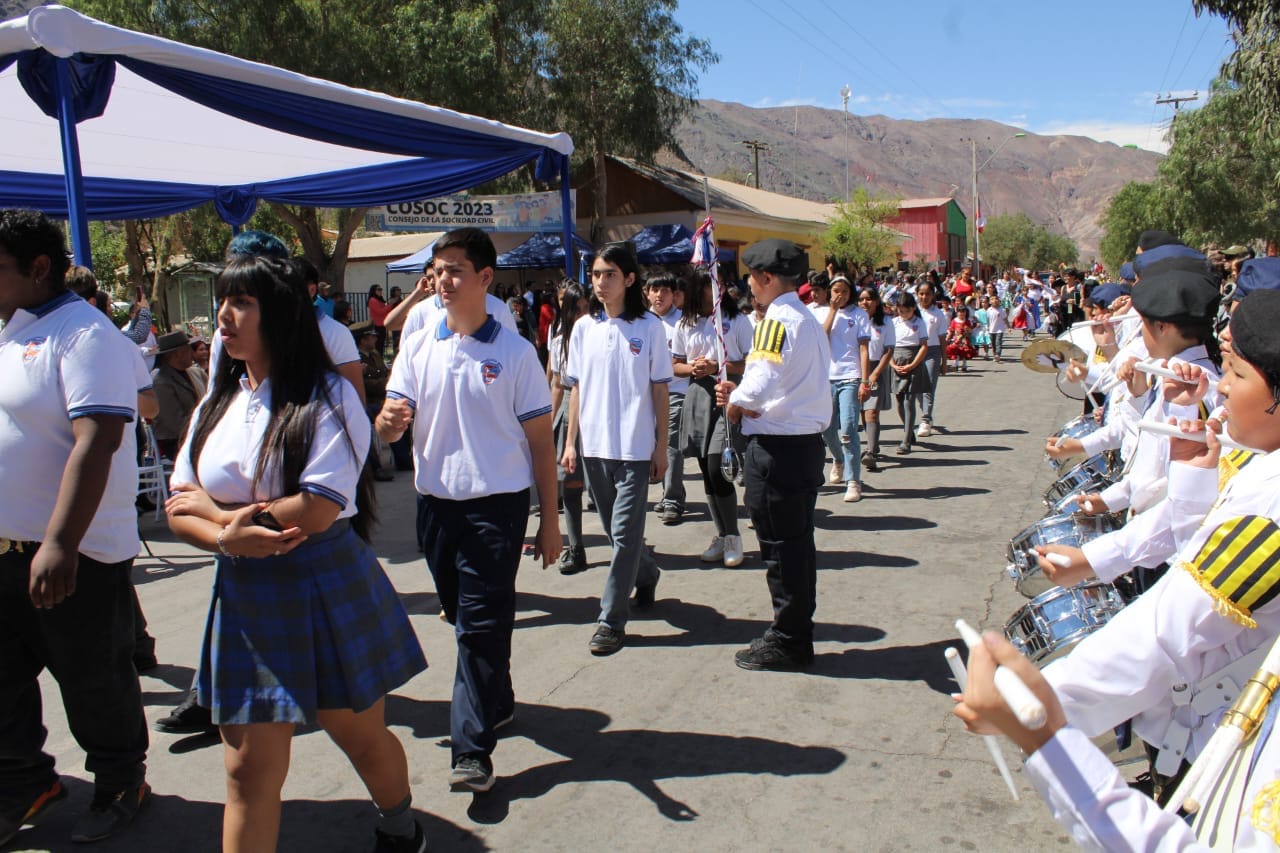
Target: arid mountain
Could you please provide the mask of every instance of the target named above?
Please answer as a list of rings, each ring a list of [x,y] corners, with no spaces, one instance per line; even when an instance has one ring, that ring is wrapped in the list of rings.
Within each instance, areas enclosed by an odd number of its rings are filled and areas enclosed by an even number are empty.
[[[769,150],[760,152],[761,188],[812,200],[831,201],[845,196],[846,118],[844,112],[811,107],[751,108],[741,104],[704,100],[676,131],[681,151],[663,153],[660,162],[745,182],[753,169],[752,152],[742,142],[753,139],[768,144]],[[1095,255],[1103,233],[1097,221],[1113,193],[1130,180],[1152,179],[1161,155],[1077,136],[1042,136],[1030,134],[1009,142],[978,176],[984,216],[1023,212],[1036,221],[1077,241],[1083,263]],[[915,121],[849,114],[847,121],[848,174],[850,187],[867,186],[874,192],[907,198],[955,196],[965,214],[971,214],[972,138],[977,140],[977,164],[1021,129],[987,120],[938,119]]]

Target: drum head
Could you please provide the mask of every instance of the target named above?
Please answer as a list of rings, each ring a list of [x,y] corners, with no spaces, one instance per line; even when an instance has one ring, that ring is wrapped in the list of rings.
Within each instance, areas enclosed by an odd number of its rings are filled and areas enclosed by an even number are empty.
[[[1005,633],[1011,643],[1034,662],[1041,665],[1065,654],[1079,641],[1105,625],[1124,606],[1114,586],[1095,579],[1070,588],[1054,588],[1038,596],[1018,610],[1005,625]]]
[[[1059,371],[1056,382],[1059,392],[1070,399],[1083,401],[1087,395],[1087,388],[1083,383],[1069,380],[1066,375],[1066,370]]]

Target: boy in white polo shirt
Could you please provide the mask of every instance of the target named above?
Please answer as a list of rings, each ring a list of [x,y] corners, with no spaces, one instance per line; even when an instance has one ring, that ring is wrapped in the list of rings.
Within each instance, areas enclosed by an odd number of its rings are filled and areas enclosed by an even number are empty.
[[[136,347],[95,308],[64,288],[68,263],[61,231],[38,212],[0,210],[0,428],[0,481],[8,485],[0,499],[0,846],[67,795],[46,752],[38,675],[47,667],[58,682],[71,733],[86,753],[86,769],[95,776],[95,789],[89,812],[73,824],[73,841],[104,839],[130,821],[150,791],[144,780],[147,736],[137,675],[133,667],[133,602],[128,576],[139,547],[134,503],[138,480],[132,422],[137,404]]]
[[[527,340],[503,327],[487,310],[486,297],[497,256],[489,236],[477,228],[464,228],[447,233],[436,242],[434,255],[439,291],[446,312],[436,323],[404,338],[388,382],[386,402],[374,423],[380,437],[389,442],[399,439],[412,420],[416,487],[424,502],[418,519],[426,557],[445,614],[456,627],[458,654],[451,714],[452,788],[487,792],[494,783],[492,759],[496,728],[510,721],[515,711],[510,674],[510,652],[515,613],[515,581],[529,514],[529,488],[535,484],[542,512],[533,552],[546,566],[559,555],[562,545],[556,512],[557,486],[550,392],[535,349]]]

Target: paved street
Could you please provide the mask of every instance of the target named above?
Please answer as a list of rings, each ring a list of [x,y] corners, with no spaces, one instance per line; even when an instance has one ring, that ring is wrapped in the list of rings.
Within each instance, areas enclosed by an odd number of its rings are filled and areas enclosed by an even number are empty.
[[[415,801],[433,850],[1018,850],[1057,848],[1068,843],[1021,774],[1014,748],[1005,748],[1024,798],[1012,803],[980,740],[967,736],[949,713],[954,686],[941,652],[956,641],[953,620],[998,628],[1023,601],[1003,574],[1007,540],[1042,515],[1040,495],[1052,478],[1040,452],[1042,437],[1079,412],[1079,403],[1060,396],[1049,376],[979,361],[968,372],[942,378],[936,420],[946,431],[906,458],[891,454],[900,434],[894,414],[883,441],[890,454],[880,473],[866,475],[867,499],[856,505],[842,503],[843,487],[825,487],[818,506],[820,567],[816,665],[806,674],[751,673],[735,668],[731,654],[766,629],[771,607],[751,530],[744,529],[748,560],[738,569],[706,568],[696,559],[712,535],[694,463],[685,464],[693,510],[681,526],[664,527],[650,514],[647,532],[664,570],[655,610],[628,625],[628,645],[615,656],[598,660],[587,653],[608,555],[594,514],[588,516],[590,571],[567,578],[527,563],[523,568],[513,667],[518,713],[493,756],[500,781],[489,795],[449,793],[448,706],[454,666],[453,630],[437,618],[438,604],[411,530],[413,491],[408,473],[379,488],[383,521],[376,547],[411,616],[432,667],[388,700],[388,719],[408,750]],[[189,685],[207,611],[211,558],[178,543],[148,516],[143,527],[157,558],[140,557],[134,572],[163,666],[142,679],[149,721],[164,715]],[[220,748],[209,741],[153,733],[148,774],[157,795],[126,836],[94,847],[103,851],[204,851],[217,849],[224,786]],[[279,849],[286,851],[365,851],[372,846],[372,810],[358,778],[325,734],[311,730],[296,737]],[[85,806],[91,791],[51,679],[44,679],[49,743],[73,791],[72,805],[17,840],[18,849],[67,849],[71,814]]]

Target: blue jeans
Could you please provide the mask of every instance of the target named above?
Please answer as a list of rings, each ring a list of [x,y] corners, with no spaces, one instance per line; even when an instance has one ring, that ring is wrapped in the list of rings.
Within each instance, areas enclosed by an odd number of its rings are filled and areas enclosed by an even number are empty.
[[[834,460],[842,460],[846,480],[861,483],[860,438],[858,433],[860,406],[858,395],[860,379],[834,380],[830,381],[833,409],[831,422],[823,433],[824,441]]]
[[[614,629],[623,629],[628,619],[630,595],[635,587],[656,585],[659,575],[658,567],[645,546],[644,533],[650,461],[629,461],[584,457],[582,462],[586,480],[612,548],[609,573],[601,598],[600,622]]]

